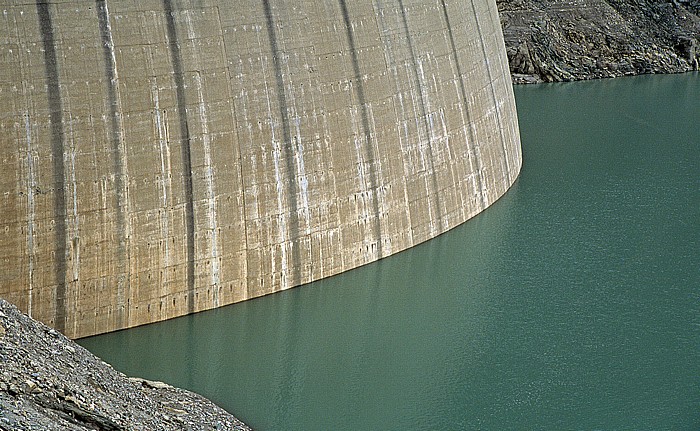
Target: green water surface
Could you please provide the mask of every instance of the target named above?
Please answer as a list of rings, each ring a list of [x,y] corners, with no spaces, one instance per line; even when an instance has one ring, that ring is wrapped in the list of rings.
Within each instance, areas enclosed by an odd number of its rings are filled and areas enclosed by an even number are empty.
[[[483,214],[437,239],[382,261],[311,285],[209,312],[88,339],[80,342],[123,372],[188,388],[205,395],[260,430],[700,430],[700,74],[673,76],[650,76],[578,83],[516,87],[524,157],[522,175],[507,194]]]

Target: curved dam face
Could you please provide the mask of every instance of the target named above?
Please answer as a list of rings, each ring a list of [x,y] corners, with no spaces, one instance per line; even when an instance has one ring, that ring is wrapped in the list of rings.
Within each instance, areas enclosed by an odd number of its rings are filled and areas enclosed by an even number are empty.
[[[0,294],[34,317],[76,338],[170,318],[275,292],[345,271],[406,249],[459,225],[498,199],[515,180],[522,162],[513,94],[495,0],[95,0],[40,0],[0,5],[0,191]]]

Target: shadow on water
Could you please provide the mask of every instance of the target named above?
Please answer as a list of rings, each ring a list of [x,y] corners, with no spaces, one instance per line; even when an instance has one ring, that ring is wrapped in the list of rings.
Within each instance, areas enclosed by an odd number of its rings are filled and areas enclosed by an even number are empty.
[[[213,311],[80,341],[125,373],[164,381],[200,392],[259,429],[550,429],[696,429],[700,422],[700,291],[700,156],[700,82],[696,73],[516,88],[525,161],[521,176],[511,190],[488,210],[467,223],[427,243],[371,265],[303,287]]]

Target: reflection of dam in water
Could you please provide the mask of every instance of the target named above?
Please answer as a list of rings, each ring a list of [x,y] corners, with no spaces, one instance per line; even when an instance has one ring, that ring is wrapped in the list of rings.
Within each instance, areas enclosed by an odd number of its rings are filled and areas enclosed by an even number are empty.
[[[517,121],[495,1],[454,0],[326,1],[245,0],[230,6],[219,0],[157,1],[96,0],[7,5],[2,11],[0,71],[0,149],[3,164],[0,296],[71,336],[83,336],[160,320],[267,294],[348,270],[423,242],[469,219],[501,196],[517,177],[521,162]]]

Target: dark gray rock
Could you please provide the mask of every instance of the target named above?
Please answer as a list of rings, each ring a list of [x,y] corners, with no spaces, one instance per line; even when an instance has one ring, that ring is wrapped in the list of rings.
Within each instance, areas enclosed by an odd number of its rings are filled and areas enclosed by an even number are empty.
[[[515,83],[567,81],[655,73],[677,73],[697,70],[700,59],[700,0],[497,0],[512,77]]]
[[[0,430],[14,431],[75,430],[135,431],[170,430],[250,430],[243,423],[211,402],[196,394],[162,383],[127,377],[64,336],[23,314],[5,300],[0,299]]]

